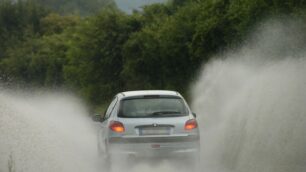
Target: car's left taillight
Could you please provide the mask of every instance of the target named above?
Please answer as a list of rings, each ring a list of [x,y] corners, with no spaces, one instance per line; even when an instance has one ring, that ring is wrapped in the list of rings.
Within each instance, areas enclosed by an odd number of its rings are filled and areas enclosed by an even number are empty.
[[[185,130],[192,130],[198,127],[197,121],[195,119],[192,119],[188,120],[185,124],[185,128],[184,126]]]
[[[113,131],[119,133],[123,133],[125,130],[124,126],[121,122],[115,121],[111,121],[109,125],[109,128]]]

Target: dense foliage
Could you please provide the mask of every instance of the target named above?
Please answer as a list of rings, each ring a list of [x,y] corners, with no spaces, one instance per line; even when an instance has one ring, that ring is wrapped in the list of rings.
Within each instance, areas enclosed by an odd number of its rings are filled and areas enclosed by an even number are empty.
[[[114,8],[116,3],[112,0],[31,0],[46,7],[58,12],[58,13],[63,14],[69,14],[73,13],[74,14],[78,14],[82,16],[85,16],[99,12],[102,8]]]
[[[110,99],[117,92],[126,90],[145,89],[168,89],[177,90],[188,96],[188,85],[195,77],[202,64],[210,60],[211,55],[230,47],[239,45],[256,24],[268,17],[280,17],[284,15],[305,17],[306,2],[302,0],[187,0],[175,0],[171,3],[163,4],[155,4],[144,7],[142,11],[136,11],[130,15],[121,12],[114,8],[108,8],[103,10],[98,14],[84,18],[80,18],[77,14],[63,16],[46,9],[34,1],[20,1],[13,3],[6,1],[0,1],[0,69],[2,82],[32,85],[43,87],[64,87],[74,89],[89,102],[95,105],[99,105]]]

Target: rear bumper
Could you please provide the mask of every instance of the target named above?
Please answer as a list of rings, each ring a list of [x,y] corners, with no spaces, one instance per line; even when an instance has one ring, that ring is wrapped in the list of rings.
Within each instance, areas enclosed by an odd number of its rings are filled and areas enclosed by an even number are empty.
[[[192,156],[200,151],[199,137],[195,135],[196,136],[173,137],[139,137],[123,138],[119,137],[115,138],[111,138],[109,141],[109,153],[119,155],[130,155],[140,157],[179,157]]]
[[[191,142],[195,142],[199,141],[199,136],[197,135],[191,135],[187,136],[176,136],[164,137],[166,136],[160,137],[140,137],[142,136],[136,137],[112,137],[109,139],[109,143],[112,144],[122,144],[147,143],[182,143]]]

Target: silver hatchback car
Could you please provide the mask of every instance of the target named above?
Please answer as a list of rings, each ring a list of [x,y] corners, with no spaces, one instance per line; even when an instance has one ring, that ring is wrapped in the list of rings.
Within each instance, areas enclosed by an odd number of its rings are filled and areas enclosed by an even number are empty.
[[[198,158],[200,146],[199,139],[200,136],[195,114],[191,112],[191,111],[183,97],[178,92],[172,91],[146,90],[148,91],[133,91],[118,93],[113,99],[101,120],[98,136],[98,150],[107,160],[114,156],[121,157],[158,157],[162,158],[177,157],[194,157]]]

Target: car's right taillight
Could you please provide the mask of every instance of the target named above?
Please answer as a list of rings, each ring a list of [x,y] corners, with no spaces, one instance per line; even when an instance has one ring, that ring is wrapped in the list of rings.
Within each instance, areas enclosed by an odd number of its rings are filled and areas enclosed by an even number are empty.
[[[192,130],[198,127],[197,121],[195,119],[192,119],[188,120],[185,124],[185,128],[184,126],[185,130]]]
[[[125,130],[124,126],[121,122],[115,121],[111,121],[109,125],[109,128],[113,131],[119,133],[123,133]]]

